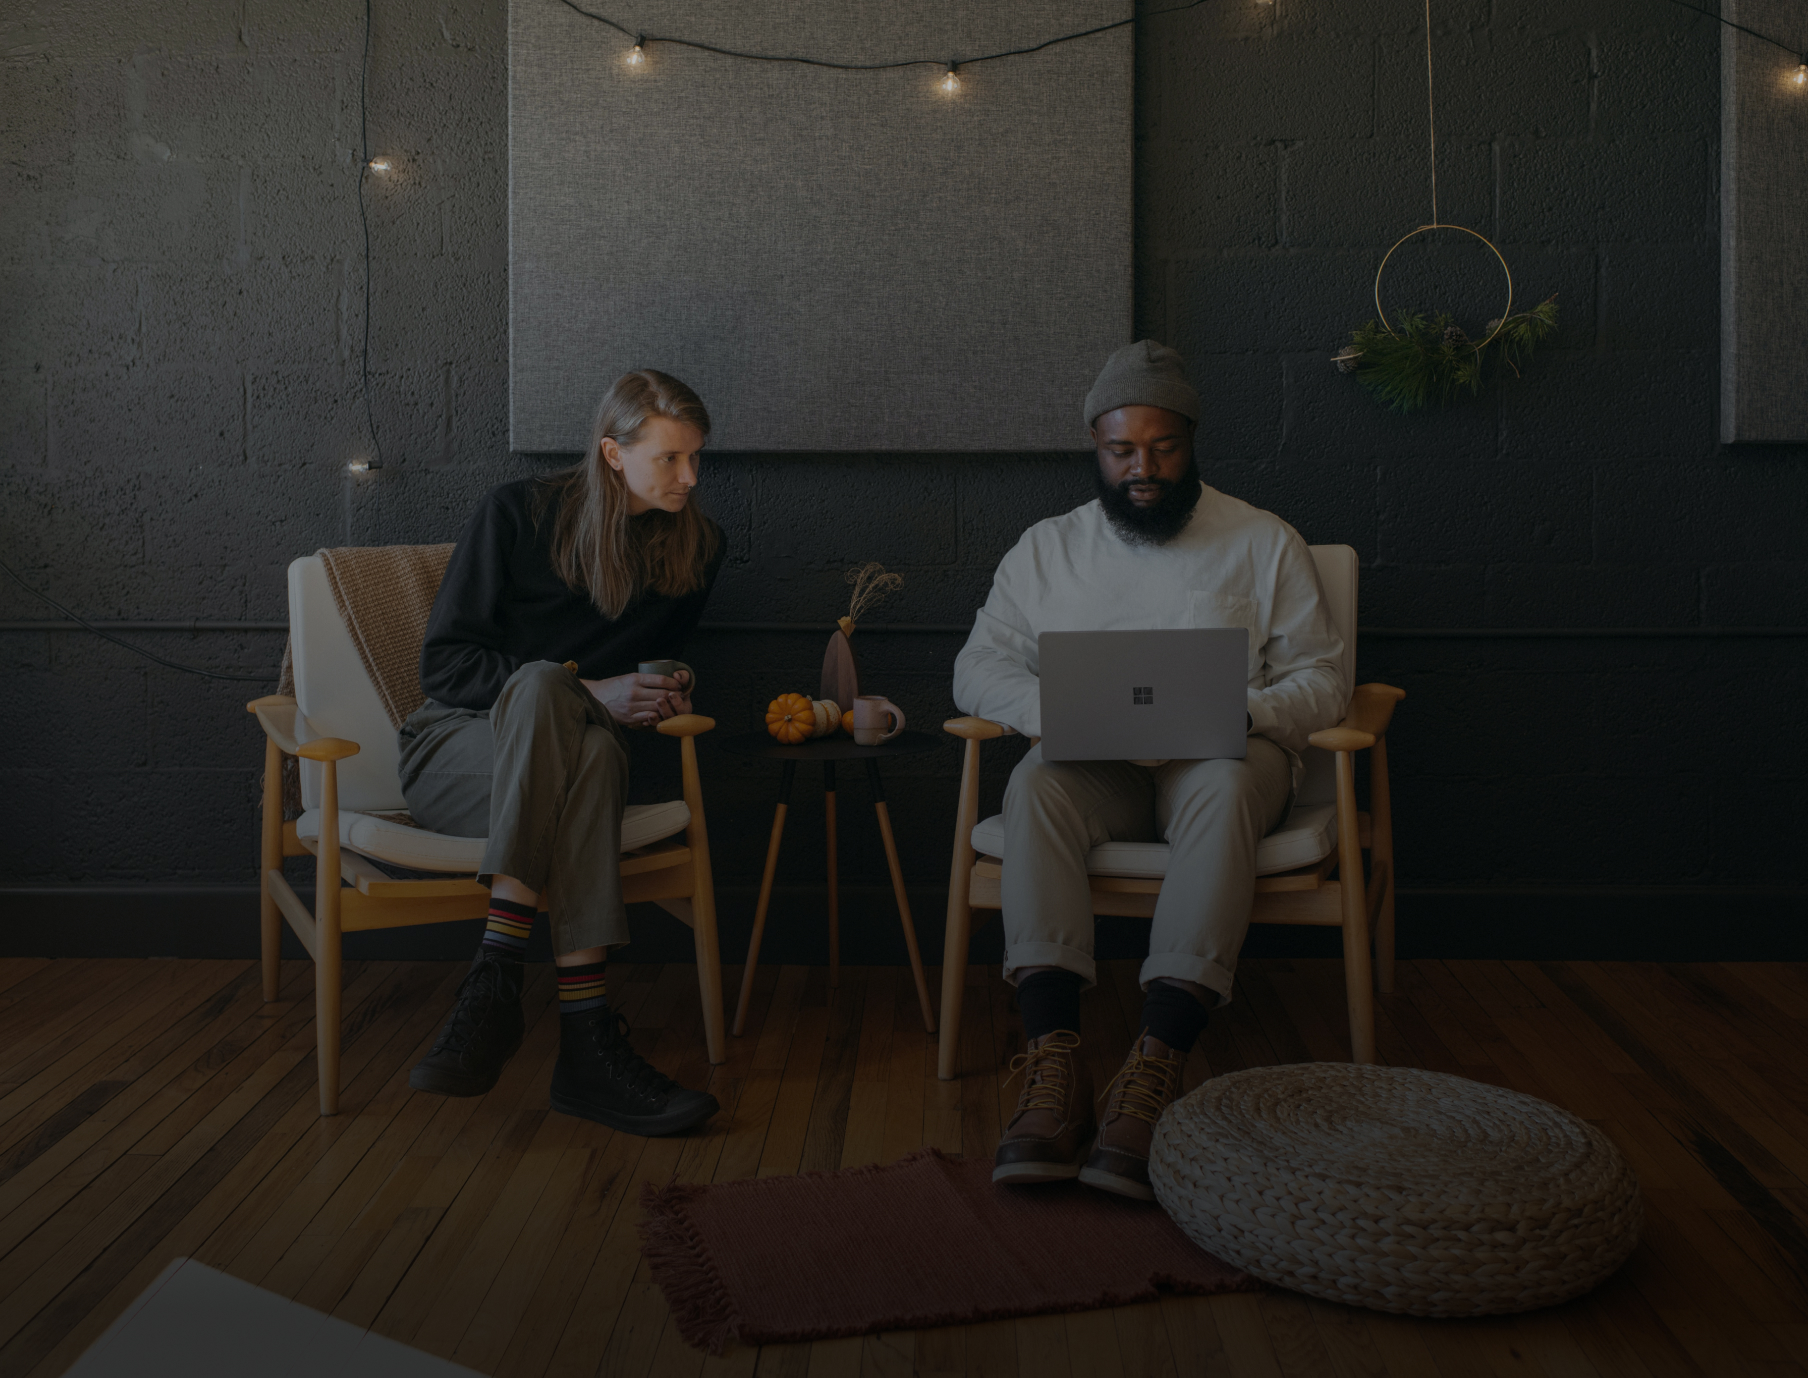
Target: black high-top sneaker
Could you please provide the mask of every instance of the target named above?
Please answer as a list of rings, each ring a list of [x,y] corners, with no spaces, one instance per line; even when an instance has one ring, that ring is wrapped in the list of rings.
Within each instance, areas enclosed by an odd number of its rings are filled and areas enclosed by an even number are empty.
[[[455,1008],[428,1055],[410,1072],[409,1083],[413,1089],[442,1095],[466,1097],[485,1094],[495,1085],[507,1060],[519,1049],[525,1031],[521,1003],[521,964],[497,960],[481,952],[457,990]]]
[[[645,1137],[676,1133],[704,1123],[721,1108],[713,1094],[686,1089],[647,1063],[631,1046],[627,1020],[606,1005],[586,1015],[562,1018],[560,1051],[551,1082],[550,1103],[553,1109]]]

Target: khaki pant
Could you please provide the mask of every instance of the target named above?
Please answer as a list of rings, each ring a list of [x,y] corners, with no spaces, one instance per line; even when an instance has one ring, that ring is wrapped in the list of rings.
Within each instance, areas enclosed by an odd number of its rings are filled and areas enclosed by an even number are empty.
[[[1291,797],[1291,763],[1285,751],[1263,737],[1249,737],[1246,759],[1176,760],[1154,768],[1119,762],[1045,762],[1037,746],[1014,769],[1005,795],[1002,903],[1006,938],[1005,977],[1014,983],[1017,969],[1055,965],[1095,983],[1094,926],[1085,856],[1105,841],[1168,842],[1172,854],[1156,907],[1140,983],[1164,976],[1200,983],[1227,1004],[1254,897],[1256,845],[1285,817]]]
[[[561,955],[594,947],[626,944],[629,932],[620,884],[620,834],[628,783],[628,756],[619,728],[573,673],[551,662],[524,664],[509,680],[489,712],[448,707],[429,700],[399,729],[401,785],[412,815],[424,828],[451,835],[488,838],[478,880],[487,884],[495,874],[509,876],[546,895],[555,952]]]

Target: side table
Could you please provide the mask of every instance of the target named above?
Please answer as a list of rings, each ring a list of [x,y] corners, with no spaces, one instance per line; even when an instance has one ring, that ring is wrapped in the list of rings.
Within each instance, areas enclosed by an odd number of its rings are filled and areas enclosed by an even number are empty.
[[[926,732],[905,731],[886,743],[865,747],[843,734],[792,745],[781,744],[765,732],[742,734],[721,740],[718,745],[728,752],[782,762],[780,790],[756,908],[754,924],[732,1030],[739,1037],[743,1032],[767,915],[794,777],[799,762],[821,764],[825,797],[830,978],[831,987],[839,981],[838,848],[835,769],[838,762],[864,761],[926,1031],[934,1034],[936,1026],[880,774],[880,760],[924,754],[941,748],[942,740]]]

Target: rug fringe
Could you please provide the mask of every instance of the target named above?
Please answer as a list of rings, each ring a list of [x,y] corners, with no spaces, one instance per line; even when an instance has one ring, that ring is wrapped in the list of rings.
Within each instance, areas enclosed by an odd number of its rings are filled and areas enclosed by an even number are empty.
[[[643,1218],[638,1227],[644,1254],[685,1342],[720,1357],[738,1337],[742,1319],[731,1296],[712,1264],[684,1210],[687,1203],[706,1189],[701,1184],[675,1183],[659,1189],[650,1182],[644,1184],[641,1196]]]

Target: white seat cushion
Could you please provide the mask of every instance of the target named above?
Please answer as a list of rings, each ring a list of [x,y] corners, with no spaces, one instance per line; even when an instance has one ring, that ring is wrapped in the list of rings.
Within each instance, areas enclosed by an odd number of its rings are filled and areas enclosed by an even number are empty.
[[[339,828],[341,846],[381,861],[416,870],[476,874],[488,839],[447,836],[389,819],[353,811],[340,811]],[[643,847],[686,829],[692,815],[682,800],[654,804],[626,806],[622,822],[621,847],[624,852]],[[319,841],[319,810],[307,810],[297,820],[297,835],[307,842]]]
[[[1334,805],[1296,805],[1281,826],[1262,840],[1257,849],[1257,875],[1274,874],[1314,864],[1330,854],[1336,845],[1337,829]],[[1166,875],[1170,850],[1167,843],[1111,842],[1095,847],[1086,857],[1089,874],[1124,878],[1159,879]],[[978,822],[971,835],[972,846],[985,856],[1004,857],[1005,833],[1002,814]]]

